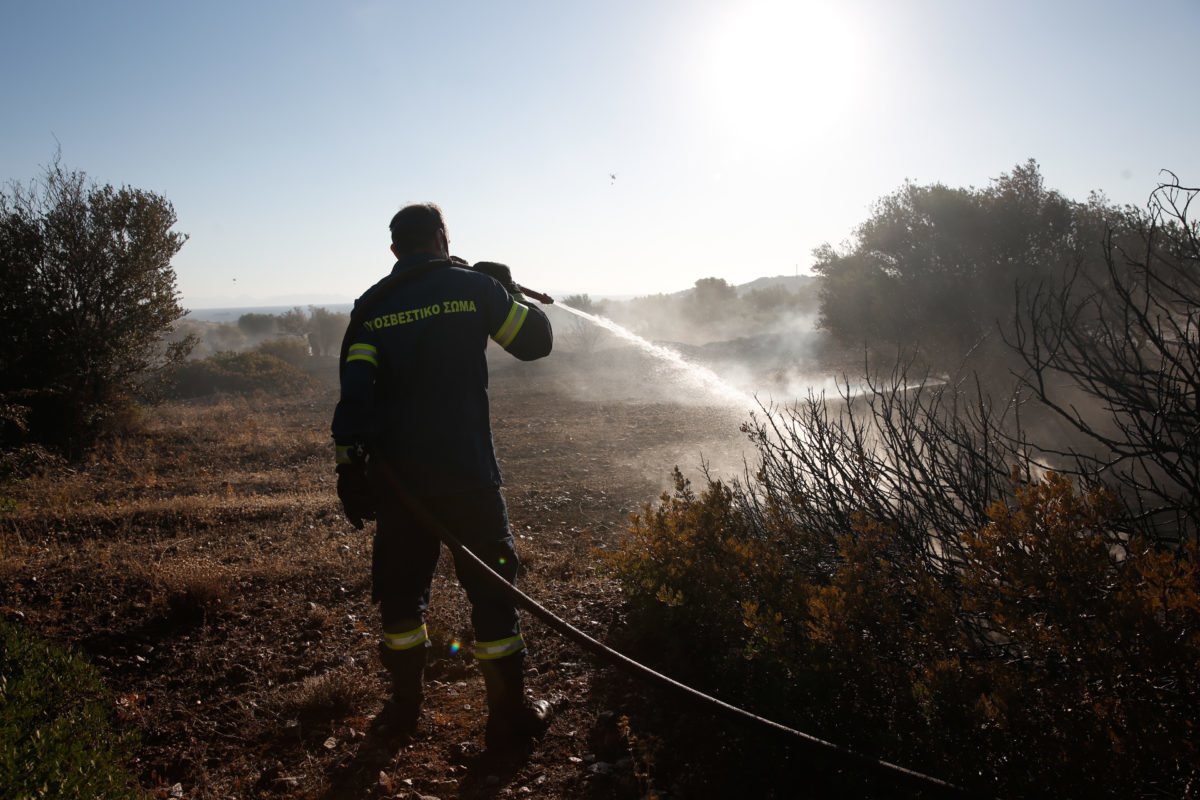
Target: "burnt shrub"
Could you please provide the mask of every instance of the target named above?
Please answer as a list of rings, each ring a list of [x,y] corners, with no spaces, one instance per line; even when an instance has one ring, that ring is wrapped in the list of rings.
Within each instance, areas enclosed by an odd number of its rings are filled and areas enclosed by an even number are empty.
[[[897,542],[893,527],[864,513],[855,517],[823,574],[787,553],[809,536],[803,529],[763,531],[746,512],[746,489],[713,482],[698,496],[685,486],[634,516],[624,548],[604,556],[628,592],[631,638],[642,655],[670,673],[759,713],[859,750],[976,788],[1009,796],[1142,796],[1147,790],[1178,793],[1195,777],[1200,758],[1190,713],[1200,698],[1200,570],[1192,544],[1171,552],[1147,540],[1113,534],[1114,496],[1100,488],[1078,492],[1067,478],[1051,473],[1038,483],[1017,483],[1011,503],[995,502],[986,525],[961,533],[962,556],[955,569],[943,570]]]
[[[676,477],[676,491],[633,516],[624,547],[604,557],[629,596],[628,637],[643,658],[730,701],[843,745],[997,796],[1189,796],[1200,782],[1200,756],[1192,710],[1200,705],[1200,575],[1196,493],[1200,464],[1195,433],[1197,376],[1200,372],[1200,238],[1185,209],[1200,190],[1161,186],[1146,217],[1131,217],[1141,250],[1108,239],[1104,271],[1016,290],[1015,334],[1007,340],[1025,369],[1009,388],[990,386],[973,374],[931,380],[909,374],[910,360],[843,392],[839,401],[813,396],[787,409],[764,408],[743,426],[758,452],[758,465],[737,482],[712,481],[698,494]]]

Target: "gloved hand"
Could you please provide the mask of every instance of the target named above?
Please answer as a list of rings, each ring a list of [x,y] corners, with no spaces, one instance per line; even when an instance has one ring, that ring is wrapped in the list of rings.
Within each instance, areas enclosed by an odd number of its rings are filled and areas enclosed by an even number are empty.
[[[472,268],[495,279],[515,298],[520,298],[522,294],[520,289],[513,279],[509,267],[497,262],[477,262]]]
[[[365,462],[346,463],[336,466],[337,480],[337,492],[347,519],[359,530],[364,529],[364,520],[374,520],[376,516],[376,500],[366,475]]]

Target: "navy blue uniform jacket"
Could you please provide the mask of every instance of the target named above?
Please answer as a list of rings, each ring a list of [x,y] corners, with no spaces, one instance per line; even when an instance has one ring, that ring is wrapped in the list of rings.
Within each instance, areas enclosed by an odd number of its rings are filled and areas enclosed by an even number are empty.
[[[342,370],[341,395],[331,424],[340,462],[347,461],[346,449],[357,442],[366,442],[375,457],[384,457],[408,488],[422,494],[441,495],[500,485],[501,476],[494,452],[490,424],[486,349],[490,338],[520,360],[535,360],[551,353],[553,331],[543,310],[509,294],[499,282],[480,272],[422,255],[405,257],[396,263],[392,274],[416,269],[415,276],[388,289],[384,278],[355,302],[356,310],[369,300],[375,304],[357,331],[350,331],[350,344]]]

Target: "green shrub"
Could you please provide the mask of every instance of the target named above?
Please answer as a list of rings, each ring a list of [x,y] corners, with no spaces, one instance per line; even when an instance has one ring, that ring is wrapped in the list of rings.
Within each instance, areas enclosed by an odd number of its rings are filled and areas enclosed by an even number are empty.
[[[657,659],[674,667],[674,674],[714,691],[718,687],[748,700],[746,666],[762,639],[744,621],[748,609],[759,615],[782,603],[792,607],[803,602],[803,597],[792,597],[790,591],[805,588],[795,582],[781,583],[787,565],[770,543],[753,534],[731,488],[716,480],[697,496],[679,470],[674,470],[675,492],[663,495],[657,509],[649,504],[631,518],[630,532],[619,551],[600,553],[605,563],[620,578],[636,612],[632,619],[632,634],[654,644]],[[687,632],[679,637],[660,635],[664,631]],[[786,600],[774,594],[781,589],[789,595]]]
[[[306,340],[296,337],[284,337],[267,340],[255,347],[256,351],[267,355],[273,356],[296,367],[302,367],[311,359],[309,346]]]
[[[311,385],[311,380],[305,373],[277,357],[258,352],[221,352],[202,360],[189,362],[180,367],[174,376],[175,384],[173,394],[177,397],[198,397],[218,392],[237,394],[253,393],[259,391],[275,393],[298,391]]]
[[[145,798],[123,763],[134,745],[131,736],[114,728],[108,694],[95,668],[77,655],[23,633],[8,622],[0,621],[0,798]]]
[[[12,398],[29,392],[28,413],[18,422],[22,442],[40,444],[71,457],[82,456],[102,432],[109,416],[140,396],[161,372],[181,363],[196,342],[188,338],[163,342],[183,313],[171,262],[188,237],[172,229],[177,219],[171,203],[160,195],[126,186],[96,185],[85,173],[66,169],[56,157],[40,177],[26,186],[13,182],[0,189],[0,342],[0,405],[10,405]],[[0,410],[4,428],[10,428],[14,418]]]

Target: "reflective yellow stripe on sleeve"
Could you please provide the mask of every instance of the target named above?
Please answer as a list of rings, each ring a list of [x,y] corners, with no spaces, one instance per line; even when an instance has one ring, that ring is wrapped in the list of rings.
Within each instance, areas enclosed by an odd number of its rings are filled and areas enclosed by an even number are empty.
[[[351,464],[351,459],[349,453],[351,447],[343,445],[335,445],[336,448],[335,463],[340,465],[343,464]]]
[[[358,360],[368,361],[372,366],[378,366],[377,353],[377,348],[371,345],[363,343],[358,343],[350,346],[347,357],[347,363]]]
[[[518,302],[514,301],[507,318],[500,328],[493,336],[494,340],[504,348],[509,346],[520,330],[529,311],[528,307]]]
[[[496,660],[519,652],[525,649],[522,635],[518,634],[516,636],[500,640],[487,642],[476,642],[475,657],[480,660]]]

